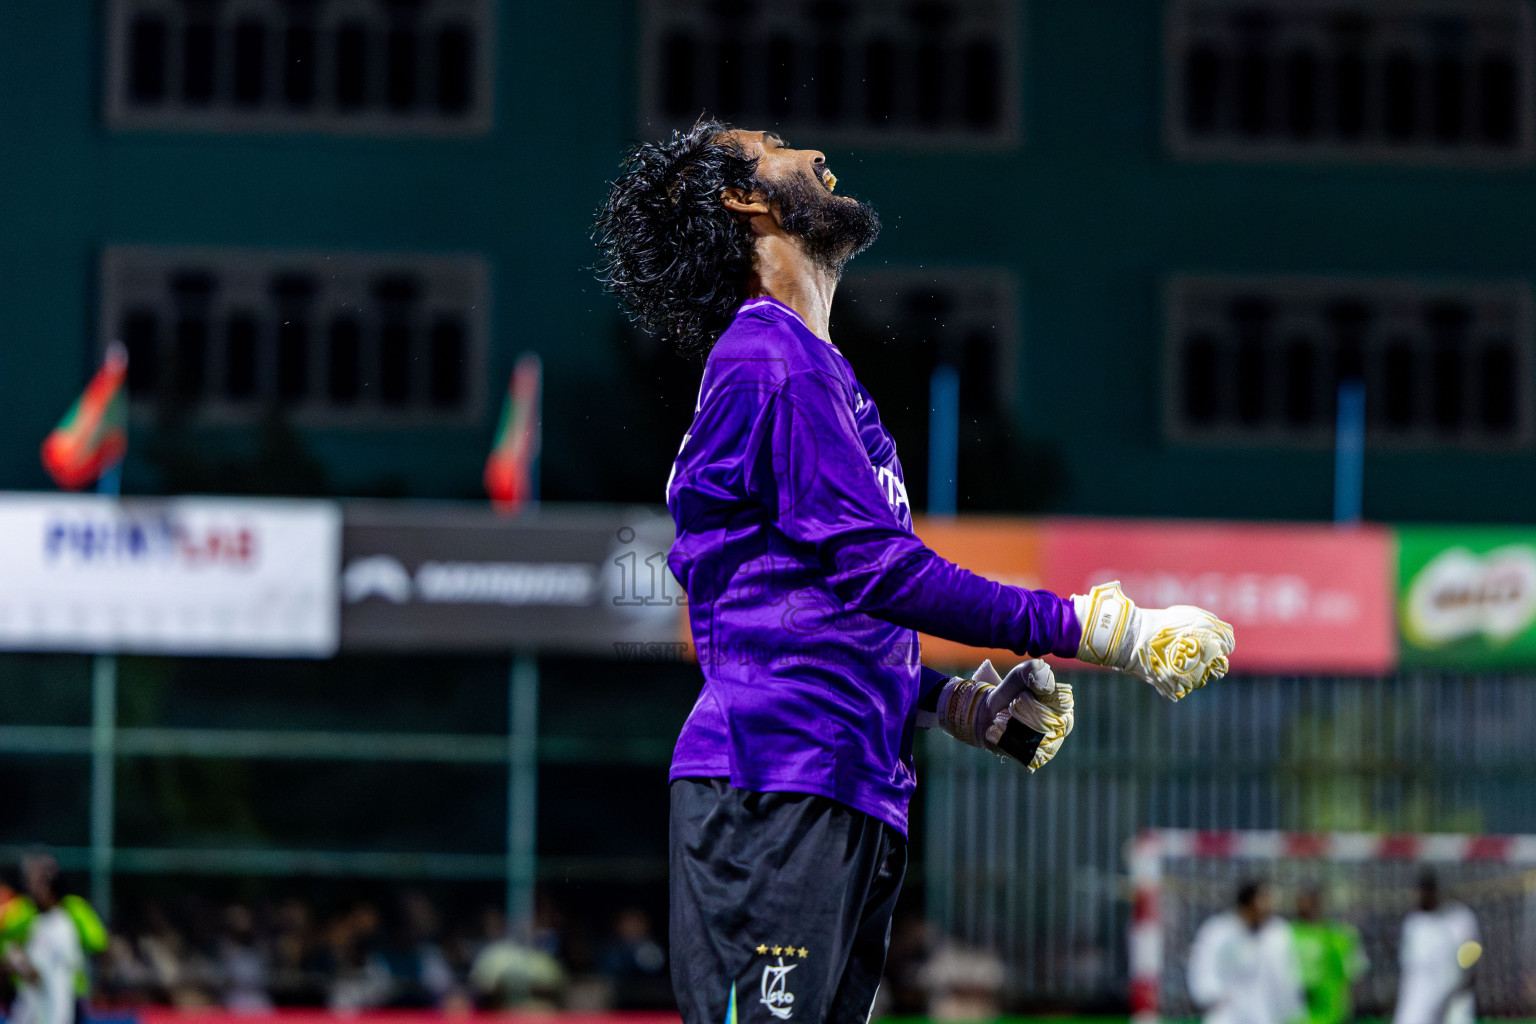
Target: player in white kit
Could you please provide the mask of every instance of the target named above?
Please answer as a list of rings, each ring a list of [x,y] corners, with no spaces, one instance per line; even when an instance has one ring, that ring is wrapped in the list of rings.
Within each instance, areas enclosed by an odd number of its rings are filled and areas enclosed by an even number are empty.
[[[1401,974],[1398,1001],[1392,1024],[1474,1024],[1473,967],[1481,952],[1477,921],[1471,910],[1459,902],[1441,900],[1437,878],[1432,873],[1421,877],[1418,887],[1419,909],[1409,913],[1404,919],[1400,952]]]
[[[10,1024],[74,1024],[76,1015],[76,977],[84,968],[84,956],[79,931],[74,921],[60,904],[57,888],[58,864],[51,856],[32,855],[22,861],[23,886],[37,905],[38,913],[29,924],[25,942],[7,951],[6,965],[16,978],[17,995],[11,1007]]]
[[[1290,1024],[1304,1012],[1299,966],[1289,925],[1274,914],[1275,897],[1269,884],[1251,880],[1240,887],[1234,908],[1207,919],[1197,931],[1189,958],[1188,979],[1190,993],[1206,1024]]]

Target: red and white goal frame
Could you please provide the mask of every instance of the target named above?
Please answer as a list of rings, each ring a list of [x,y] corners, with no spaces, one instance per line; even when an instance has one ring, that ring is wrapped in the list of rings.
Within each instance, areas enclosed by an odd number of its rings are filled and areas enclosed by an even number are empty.
[[[1130,842],[1127,855],[1134,889],[1129,948],[1130,998],[1134,1024],[1155,1024],[1159,1019],[1158,1001],[1165,956],[1163,927],[1160,906],[1165,862],[1172,858],[1250,859],[1254,860],[1323,859],[1339,862],[1408,861],[1445,864],[1476,861],[1536,867],[1536,836],[1507,836],[1440,834],[1311,833],[1272,831],[1210,831],[1157,829],[1144,831]]]

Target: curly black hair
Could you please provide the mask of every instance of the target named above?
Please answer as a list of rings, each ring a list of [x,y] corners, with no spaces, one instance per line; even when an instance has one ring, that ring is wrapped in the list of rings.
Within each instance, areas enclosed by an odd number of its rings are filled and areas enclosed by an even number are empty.
[[[732,127],[720,121],[700,119],[689,131],[674,131],[667,142],[639,144],[624,157],[624,173],[612,184],[606,201],[596,216],[593,237],[601,253],[596,272],[606,291],[618,297],[627,314],[647,331],[671,342],[684,357],[705,357],[741,303],[754,260],[750,229],[719,201],[724,188],[758,188],[756,161],[725,135]]]

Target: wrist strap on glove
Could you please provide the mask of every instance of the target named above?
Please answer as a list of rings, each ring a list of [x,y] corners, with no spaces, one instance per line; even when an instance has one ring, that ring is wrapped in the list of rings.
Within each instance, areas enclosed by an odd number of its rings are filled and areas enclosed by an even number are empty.
[[[1119,580],[1095,586],[1087,595],[1073,595],[1074,606],[1082,631],[1077,659],[1086,663],[1119,669],[1129,667],[1139,631],[1139,608],[1121,591]]]
[[[1044,738],[1043,734],[1010,717],[995,742],[989,741],[985,732],[995,723],[986,713],[985,707],[989,693],[996,688],[994,684],[956,676],[942,686],[935,711],[936,724],[953,737],[969,745],[1010,756],[1028,766]]]
[[[969,745],[980,747],[984,746],[982,738],[977,735],[977,713],[992,685],[955,675],[941,688],[936,713],[939,726],[952,736]]]

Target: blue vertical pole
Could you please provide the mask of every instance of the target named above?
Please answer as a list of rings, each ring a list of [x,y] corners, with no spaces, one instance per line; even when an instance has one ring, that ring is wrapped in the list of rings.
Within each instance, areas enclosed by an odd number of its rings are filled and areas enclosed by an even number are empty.
[[[957,509],[958,453],[959,449],[959,373],[952,365],[941,364],[933,371],[930,381],[930,403],[928,487],[928,513],[933,516],[955,516]]]
[[[1334,520],[1338,525],[1357,524],[1362,517],[1366,419],[1365,390],[1363,381],[1353,378],[1340,382],[1338,389],[1335,455]]]

